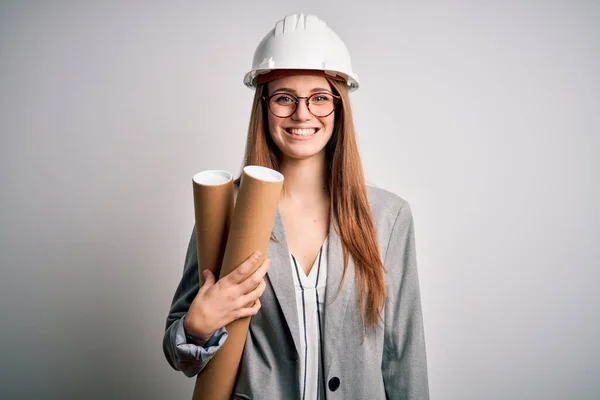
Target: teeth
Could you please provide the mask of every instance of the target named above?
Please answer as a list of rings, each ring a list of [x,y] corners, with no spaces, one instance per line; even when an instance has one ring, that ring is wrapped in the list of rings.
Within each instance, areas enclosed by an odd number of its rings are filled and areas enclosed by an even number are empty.
[[[315,132],[316,134],[317,129],[311,128],[313,129],[301,129],[289,128],[288,131],[289,132],[296,135],[303,136],[309,136],[314,134]]]

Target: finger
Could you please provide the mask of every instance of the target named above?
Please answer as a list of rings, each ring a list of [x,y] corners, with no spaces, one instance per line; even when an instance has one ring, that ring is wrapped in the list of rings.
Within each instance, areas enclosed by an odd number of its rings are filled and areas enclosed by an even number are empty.
[[[206,269],[202,271],[204,280],[204,282],[201,288],[202,289],[206,290],[213,286],[215,284],[216,280],[215,276],[214,275],[210,270]]]
[[[251,255],[226,277],[227,282],[233,284],[238,284],[244,280],[250,272],[256,265],[262,256],[260,252],[256,252]]]
[[[261,303],[259,299],[257,299],[251,307],[248,307],[240,309],[238,313],[238,318],[248,317],[253,316],[257,314],[261,307]]]
[[[240,308],[247,307],[260,298],[264,292],[266,288],[266,284],[263,278],[259,283],[254,290],[244,295],[239,297],[237,301]]]
[[[267,258],[256,271],[249,276],[245,281],[240,284],[239,283],[240,295],[245,294],[253,290],[263,279],[271,264],[271,260]]]

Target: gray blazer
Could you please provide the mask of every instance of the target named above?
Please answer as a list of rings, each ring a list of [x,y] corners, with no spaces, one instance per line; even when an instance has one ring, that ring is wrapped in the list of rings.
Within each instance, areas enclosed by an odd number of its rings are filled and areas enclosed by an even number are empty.
[[[324,392],[320,398],[347,400],[352,399],[428,399],[429,395],[423,323],[416,261],[413,218],[409,204],[397,195],[379,188],[367,186],[368,197],[371,207],[380,250],[384,263],[387,294],[382,323],[363,337],[356,296],[354,267],[351,257],[341,292],[335,297],[342,279],[343,261],[341,241],[332,224],[329,233],[328,270],[324,318],[323,371]],[[272,230],[276,239],[269,242],[267,255],[273,262],[266,276],[266,289],[261,298],[262,308],[252,319],[233,395],[234,399],[301,400],[299,381],[300,368],[299,361],[300,336],[290,259],[281,215],[278,209]],[[186,342],[182,321],[199,288],[197,266],[196,239],[193,233],[186,258],[183,276],[176,291],[167,321],[163,344],[164,353],[171,366],[191,377],[197,375],[226,340],[226,330],[221,330],[203,347]]]

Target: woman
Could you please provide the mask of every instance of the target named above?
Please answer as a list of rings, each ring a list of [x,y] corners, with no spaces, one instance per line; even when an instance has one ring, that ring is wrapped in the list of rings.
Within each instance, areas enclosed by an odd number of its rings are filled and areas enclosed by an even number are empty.
[[[260,165],[275,169],[285,175],[284,192],[279,205],[265,261],[247,281],[242,280],[257,260],[251,256],[231,274],[217,282],[210,272],[204,272],[205,283],[199,289],[195,235],[191,238],[182,279],[175,294],[167,323],[163,346],[167,358],[172,367],[191,377],[199,373],[227,339],[226,325],[237,318],[253,315],[234,391],[233,398],[272,399],[429,399],[423,326],[416,264],[413,222],[409,204],[395,194],[365,184],[356,142],[348,93],[358,88],[358,78],[352,71],[349,54],[339,37],[318,18],[299,14],[280,20],[257,47],[251,72],[246,75],[245,83],[256,90],[251,116],[244,165]],[[251,282],[261,282],[254,290]]]

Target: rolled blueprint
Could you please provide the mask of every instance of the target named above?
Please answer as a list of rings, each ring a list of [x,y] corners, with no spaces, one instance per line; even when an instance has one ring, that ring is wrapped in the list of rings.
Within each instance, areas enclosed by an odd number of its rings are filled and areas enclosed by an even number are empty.
[[[265,167],[255,166],[246,166],[243,171],[225,251],[220,277],[222,278],[231,272],[253,253],[259,250],[262,255],[255,269],[248,274],[251,275],[264,261],[280,197],[284,179],[283,175],[276,171]],[[207,364],[197,378],[193,396],[193,400],[229,400],[232,393],[250,322],[250,317],[245,317],[237,320],[227,325],[228,337],[223,346]]]
[[[197,243],[198,264],[200,284],[203,285],[202,270],[209,269],[218,279],[222,262],[234,208],[234,199],[233,178],[229,172],[220,170],[207,170],[196,174],[193,178],[193,186],[195,221],[195,228]]]

